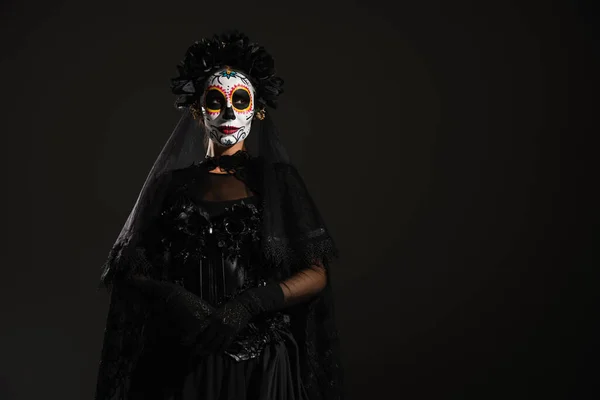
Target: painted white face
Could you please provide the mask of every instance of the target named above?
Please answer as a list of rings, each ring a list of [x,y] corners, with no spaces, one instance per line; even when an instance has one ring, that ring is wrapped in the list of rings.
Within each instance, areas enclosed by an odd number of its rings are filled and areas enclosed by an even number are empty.
[[[210,138],[213,142],[221,146],[229,147],[246,138],[249,134],[253,117],[255,113],[254,94],[254,89],[248,78],[240,72],[226,68],[216,72],[208,79],[202,99],[202,108],[204,116],[205,125]]]

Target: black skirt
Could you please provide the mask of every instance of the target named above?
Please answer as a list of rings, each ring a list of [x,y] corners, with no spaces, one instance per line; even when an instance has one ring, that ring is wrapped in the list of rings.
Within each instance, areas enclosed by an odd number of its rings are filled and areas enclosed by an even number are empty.
[[[142,355],[134,372],[128,396],[128,400],[297,400],[308,400],[300,375],[299,352],[297,343],[289,331],[280,331],[280,340],[269,343],[258,357],[243,361],[237,361],[223,353],[218,353],[201,356],[190,356],[191,348],[175,347],[166,347],[161,350],[148,351]]]

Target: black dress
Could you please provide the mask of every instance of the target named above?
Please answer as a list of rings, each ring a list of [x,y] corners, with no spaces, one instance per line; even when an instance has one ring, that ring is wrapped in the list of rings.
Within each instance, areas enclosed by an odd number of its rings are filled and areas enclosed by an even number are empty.
[[[260,198],[232,175],[210,173],[195,165],[180,172],[157,220],[144,239],[145,250],[150,260],[161,260],[169,264],[167,279],[182,286],[214,307],[218,307],[247,288],[266,283],[266,266],[261,254],[261,221]],[[225,353],[202,354],[193,346],[184,346],[167,338],[160,328],[147,330],[147,349],[142,355],[133,374],[128,397],[132,399],[211,400],[306,400],[307,396],[301,378],[299,346],[290,328],[290,316],[283,311],[262,316],[249,324]],[[196,179],[209,179],[210,185],[193,185]],[[201,193],[196,191],[196,187],[211,188]]]

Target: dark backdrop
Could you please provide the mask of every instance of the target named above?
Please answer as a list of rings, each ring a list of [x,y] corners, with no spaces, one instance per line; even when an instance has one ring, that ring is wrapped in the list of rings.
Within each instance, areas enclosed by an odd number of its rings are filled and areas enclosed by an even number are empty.
[[[592,252],[593,190],[593,147],[584,142],[598,109],[592,82],[597,69],[598,41],[593,2],[379,1],[226,2],[74,1],[2,1],[1,33],[3,208],[0,368],[0,399],[92,399],[108,302],[107,294],[96,290],[100,266],[126,218],[151,165],[178,118],[167,83],[180,59],[193,40],[235,26],[272,51],[287,88],[275,117],[283,137],[338,242],[344,258],[336,264],[335,287],[339,326],[342,333],[349,399],[588,399],[599,395],[593,331],[597,257]]]

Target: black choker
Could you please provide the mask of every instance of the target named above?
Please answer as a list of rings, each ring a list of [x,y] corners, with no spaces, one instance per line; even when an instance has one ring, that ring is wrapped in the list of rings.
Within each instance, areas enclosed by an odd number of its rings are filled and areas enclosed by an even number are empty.
[[[231,155],[222,155],[217,157],[207,156],[204,161],[208,168],[208,172],[218,167],[222,170],[230,173],[236,170],[244,167],[247,162],[250,158],[250,156],[248,152],[244,150],[238,150],[237,152]]]

